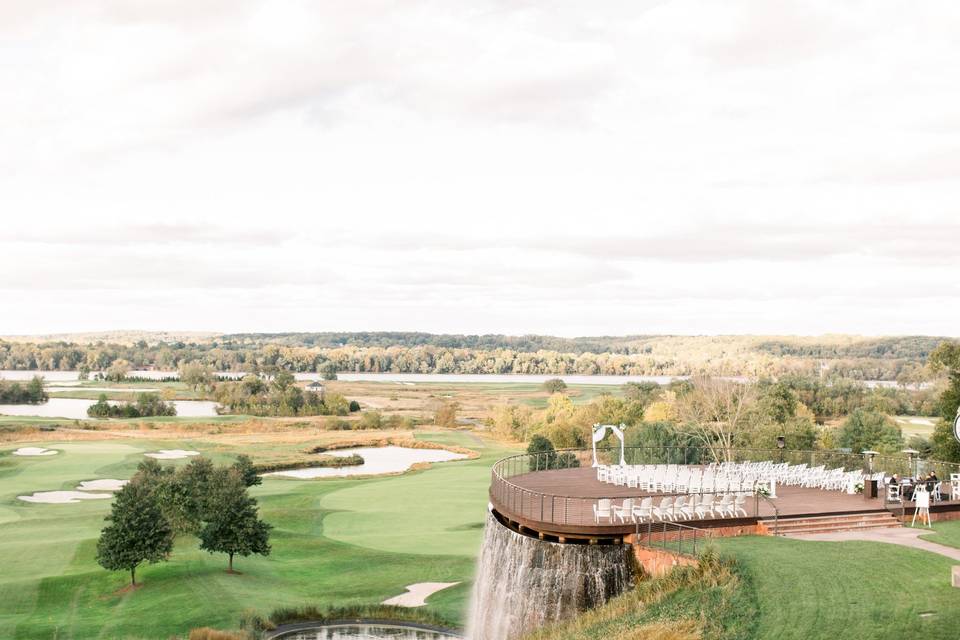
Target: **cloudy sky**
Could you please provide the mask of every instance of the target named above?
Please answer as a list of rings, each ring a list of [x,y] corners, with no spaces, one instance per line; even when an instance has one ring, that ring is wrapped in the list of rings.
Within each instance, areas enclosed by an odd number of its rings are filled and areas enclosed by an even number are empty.
[[[129,329],[243,331],[320,330],[409,330],[583,335],[635,333],[960,334],[960,4],[955,1],[777,1],[399,0],[32,0],[0,3],[0,334]]]

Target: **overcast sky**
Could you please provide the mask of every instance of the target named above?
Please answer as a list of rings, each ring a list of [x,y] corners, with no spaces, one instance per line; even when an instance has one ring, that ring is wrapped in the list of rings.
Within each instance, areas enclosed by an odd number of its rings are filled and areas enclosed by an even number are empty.
[[[33,0],[0,3],[0,335],[122,329],[242,331],[407,330],[585,335],[639,333],[960,334],[960,3],[955,1],[775,1],[401,0]]]

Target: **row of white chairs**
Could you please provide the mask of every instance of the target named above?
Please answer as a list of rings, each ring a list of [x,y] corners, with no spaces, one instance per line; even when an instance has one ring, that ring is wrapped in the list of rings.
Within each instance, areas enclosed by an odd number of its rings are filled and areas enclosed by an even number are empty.
[[[824,465],[809,468],[806,464],[794,465],[767,462],[713,463],[703,467],[673,464],[663,465],[602,465],[597,467],[597,479],[602,482],[650,491],[678,493],[722,492],[749,491],[760,485],[771,487],[776,484],[840,491],[853,492],[855,486],[864,481],[864,475],[860,470],[848,471],[842,468],[829,469]]]
[[[729,492],[752,491],[757,482],[763,482],[764,478],[758,474],[737,474],[717,473],[712,470],[683,465],[627,465],[625,466],[598,466],[597,471],[598,480],[605,483],[650,491],[676,493]]]
[[[641,523],[657,521],[671,521],[713,518],[748,516],[746,509],[747,493],[724,493],[722,494],[702,494],[667,496],[657,499],[650,496],[640,499],[626,498],[618,505],[611,499],[599,499],[593,506],[595,521],[599,525],[605,520],[609,523]]]

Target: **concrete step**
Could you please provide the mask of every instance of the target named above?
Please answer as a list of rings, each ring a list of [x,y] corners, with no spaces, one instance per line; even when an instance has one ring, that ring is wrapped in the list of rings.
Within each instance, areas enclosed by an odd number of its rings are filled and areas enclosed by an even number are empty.
[[[777,531],[779,535],[819,533],[900,527],[901,523],[889,512],[869,512],[856,514],[837,514],[826,516],[787,518],[780,519],[777,523]],[[767,519],[762,521],[771,533],[774,529],[774,519]]]

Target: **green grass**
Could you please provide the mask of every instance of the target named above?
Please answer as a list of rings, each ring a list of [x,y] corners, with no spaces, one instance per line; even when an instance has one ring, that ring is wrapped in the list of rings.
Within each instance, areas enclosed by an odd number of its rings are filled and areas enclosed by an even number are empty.
[[[893,419],[901,428],[904,438],[909,438],[916,435],[926,438],[931,437],[940,418],[935,417],[908,416],[897,416]],[[929,421],[932,424],[917,424],[912,421],[919,420]]]
[[[735,558],[757,608],[757,625],[751,637],[766,640],[808,640],[842,638],[846,640],[879,640],[915,637],[933,640],[956,638],[960,622],[960,590],[950,587],[951,560],[933,553],[892,545],[866,542],[816,542],[767,537],[744,537],[719,540],[719,549]],[[919,614],[929,612],[934,614],[925,618]]]
[[[937,522],[933,523],[933,533],[919,536],[925,540],[956,548],[960,548],[960,521],[945,521],[943,522]]]
[[[482,450],[484,460],[436,465],[429,470],[381,479],[302,481],[269,478],[253,491],[260,501],[262,516],[275,527],[272,538],[273,552],[269,557],[239,558],[236,565],[243,575],[227,575],[224,558],[199,551],[193,538],[180,539],[170,562],[141,568],[137,575],[144,587],[132,592],[120,592],[127,576],[102,570],[95,562],[95,542],[110,505],[95,501],[62,505],[28,504],[15,496],[40,490],[69,489],[84,479],[130,477],[145,451],[161,448],[195,448],[225,462],[243,449],[227,446],[209,447],[196,441],[152,442],[42,443],[62,453],[48,458],[17,458],[0,455],[0,638],[169,638],[197,626],[236,627],[243,611],[254,610],[265,616],[278,607],[372,605],[403,592],[406,584],[430,581],[465,583],[429,598],[428,611],[454,624],[461,623],[481,534],[475,523],[482,521],[488,481],[488,463],[503,451],[487,445],[471,434],[451,432],[435,438]],[[419,517],[376,518],[368,498],[396,513],[409,506]]]

